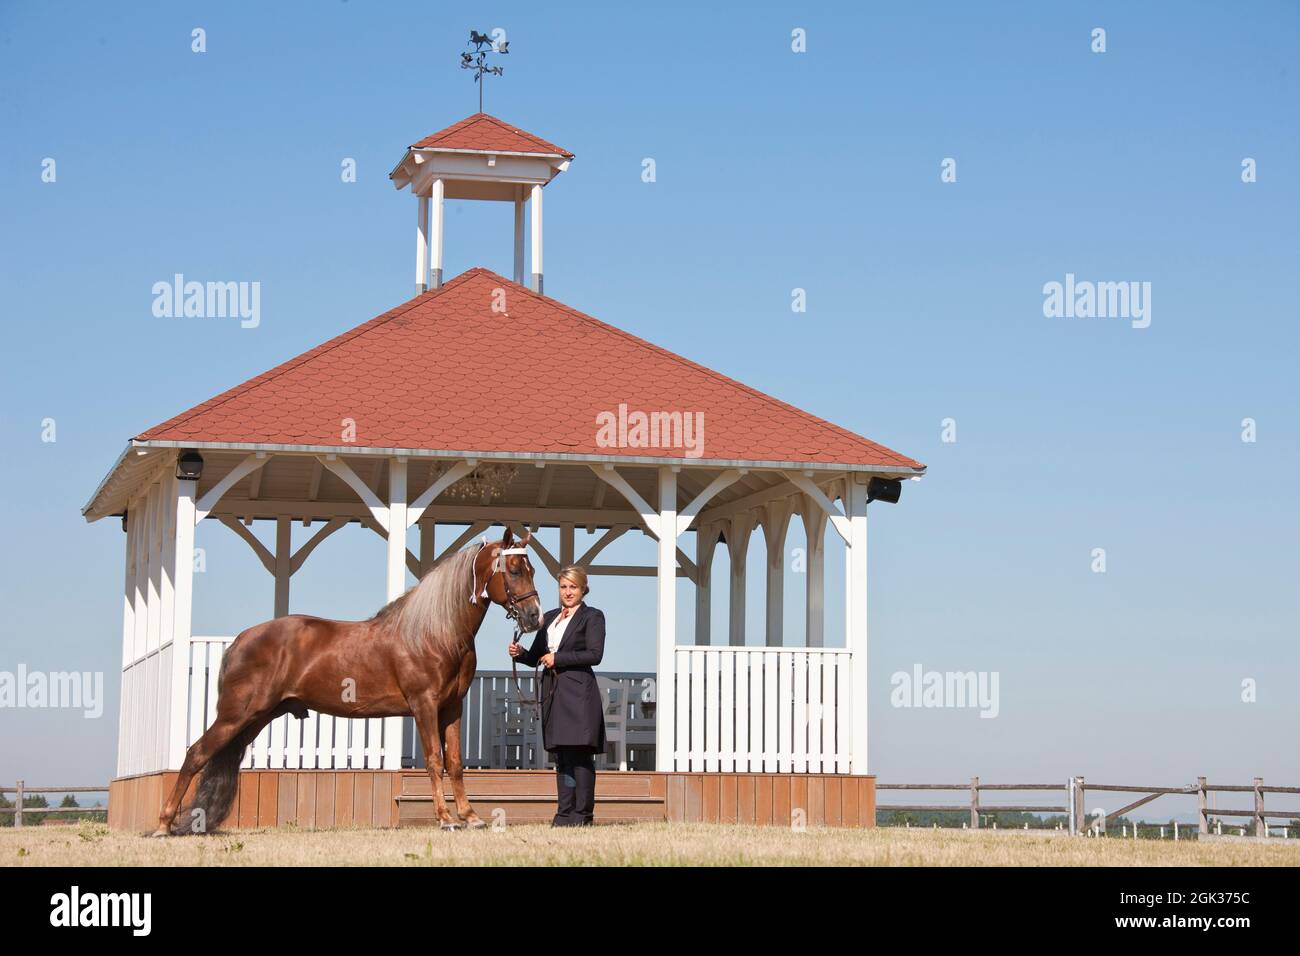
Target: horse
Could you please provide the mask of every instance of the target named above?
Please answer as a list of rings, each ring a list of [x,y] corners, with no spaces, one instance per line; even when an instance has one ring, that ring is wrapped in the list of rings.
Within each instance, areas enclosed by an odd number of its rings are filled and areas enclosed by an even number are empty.
[[[309,708],[341,718],[414,716],[423,742],[436,815],[443,830],[458,830],[448,810],[441,779],[445,759],[460,820],[474,830],[487,826],[471,807],[464,789],[459,733],[463,701],[476,671],[475,637],[487,614],[489,601],[502,606],[521,632],[537,631],[543,616],[526,550],[531,531],[514,548],[509,528],[499,542],[475,544],[441,558],[415,586],[364,621],[338,621],[298,614],[275,618],[240,632],[221,661],[215,721],[187,752],[175,784],[161,812],[155,837],[200,833],[223,822],[235,798],[243,752],[268,723],[287,712],[302,720]],[[175,820],[192,778],[202,772],[191,808]]]

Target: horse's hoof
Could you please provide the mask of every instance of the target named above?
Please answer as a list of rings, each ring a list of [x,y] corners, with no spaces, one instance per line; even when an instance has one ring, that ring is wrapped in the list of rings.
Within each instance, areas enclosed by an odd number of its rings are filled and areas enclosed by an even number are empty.
[[[170,834],[167,827],[160,826],[159,828],[152,832],[149,836],[151,838],[161,838],[168,837]]]
[[[462,828],[458,823],[444,821],[440,823],[440,829],[445,832],[454,832],[458,831]]]
[[[479,830],[486,829],[488,825],[485,821],[478,817],[474,817],[468,821],[468,829]]]

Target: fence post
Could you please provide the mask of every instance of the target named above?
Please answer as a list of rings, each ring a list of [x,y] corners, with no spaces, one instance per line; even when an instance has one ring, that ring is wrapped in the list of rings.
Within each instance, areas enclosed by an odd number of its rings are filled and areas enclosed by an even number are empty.
[[[16,794],[14,822],[15,828],[21,828],[23,824],[24,783],[21,778],[16,784]]]
[[[1209,832],[1209,816],[1207,810],[1207,800],[1206,777],[1200,775],[1197,779],[1199,810],[1199,833],[1206,836]]]
[[[978,829],[980,825],[979,818],[979,777],[975,776],[971,778],[970,793],[970,825],[972,829]]]
[[[1263,781],[1261,777],[1254,777],[1254,788],[1255,824],[1257,838],[1264,838],[1268,836],[1265,818],[1264,796],[1262,787]]]
[[[1067,812],[1067,826],[1068,832],[1071,836],[1076,835],[1074,811],[1075,803],[1074,780],[1073,776],[1069,776],[1066,782]]]
[[[1084,832],[1085,826],[1085,776],[1079,775],[1074,778],[1075,791],[1074,814],[1074,825],[1076,834]]]

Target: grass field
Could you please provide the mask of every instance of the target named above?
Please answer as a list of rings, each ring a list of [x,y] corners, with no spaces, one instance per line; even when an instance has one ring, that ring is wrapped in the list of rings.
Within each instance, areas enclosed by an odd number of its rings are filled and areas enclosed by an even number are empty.
[[[84,822],[73,825],[0,830],[0,865],[5,866],[263,866],[382,865],[391,866],[646,865],[1099,866],[1300,866],[1300,840],[1265,844],[1075,838],[1030,833],[882,828],[870,830],[812,827],[802,832],[773,827],[710,824],[652,823],[563,830],[532,824],[474,832],[444,833],[426,829],[234,830],[208,836],[157,840],[108,830],[104,824]]]

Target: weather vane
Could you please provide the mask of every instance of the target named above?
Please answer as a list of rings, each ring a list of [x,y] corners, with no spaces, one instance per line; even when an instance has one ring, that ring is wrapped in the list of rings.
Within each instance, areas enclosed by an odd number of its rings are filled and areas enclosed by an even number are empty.
[[[483,112],[483,75],[503,75],[503,67],[486,65],[488,53],[508,54],[508,41],[503,39],[496,43],[490,36],[471,29],[469,44],[474,45],[475,53],[465,52],[461,54],[461,68],[474,70],[474,79],[479,88],[479,112]]]

